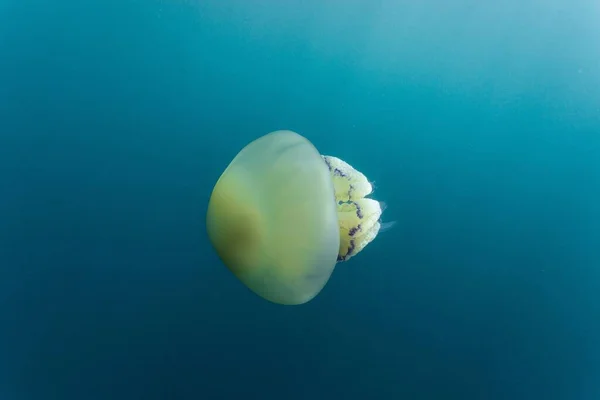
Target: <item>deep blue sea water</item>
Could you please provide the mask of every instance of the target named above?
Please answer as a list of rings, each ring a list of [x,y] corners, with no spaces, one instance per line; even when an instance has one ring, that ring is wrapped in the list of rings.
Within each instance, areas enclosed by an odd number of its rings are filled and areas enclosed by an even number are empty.
[[[597,400],[600,396],[600,4],[591,0],[424,1],[196,0],[0,0],[0,400],[240,399]],[[213,184],[236,153],[251,140],[276,129],[293,129],[310,139],[321,152],[343,158],[377,183],[375,197],[388,203],[384,218],[398,222],[355,258],[338,266],[325,290],[309,304],[293,307],[273,305],[252,294],[221,264],[208,242],[203,219]]]

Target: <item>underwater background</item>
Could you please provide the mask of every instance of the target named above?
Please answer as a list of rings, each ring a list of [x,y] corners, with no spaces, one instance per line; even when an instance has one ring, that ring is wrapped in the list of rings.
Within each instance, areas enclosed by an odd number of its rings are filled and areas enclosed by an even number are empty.
[[[523,399],[598,400],[600,389],[600,4],[590,0],[423,1],[197,0],[1,0],[0,5],[0,400],[193,399]],[[338,266],[323,292],[305,306],[287,307],[269,303],[251,293],[221,264],[207,239],[204,218],[212,186],[237,152],[251,140],[277,129],[293,129],[311,140],[321,153],[341,157],[376,182],[375,198],[387,203],[383,221],[398,221],[355,258]]]

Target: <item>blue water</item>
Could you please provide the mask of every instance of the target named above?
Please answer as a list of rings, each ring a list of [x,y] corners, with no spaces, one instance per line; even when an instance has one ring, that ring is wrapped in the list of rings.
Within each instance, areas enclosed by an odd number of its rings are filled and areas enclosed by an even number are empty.
[[[0,5],[0,396],[2,400],[236,399],[587,400],[600,398],[600,6],[592,0],[450,1],[151,0],[1,0]],[[293,129],[310,139],[321,152],[343,158],[377,183],[376,198],[389,204],[384,219],[399,222],[348,263],[339,265],[325,290],[309,304],[293,308],[271,304],[252,294],[221,264],[208,243],[204,223],[208,197],[221,172],[245,143],[276,129]]]

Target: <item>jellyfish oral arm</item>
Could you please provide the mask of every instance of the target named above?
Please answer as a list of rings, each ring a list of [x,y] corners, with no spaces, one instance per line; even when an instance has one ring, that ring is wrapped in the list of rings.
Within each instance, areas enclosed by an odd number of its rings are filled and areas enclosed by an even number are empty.
[[[388,229],[392,226],[388,223],[384,227],[379,220],[384,208],[382,203],[368,197],[373,191],[373,187],[366,176],[341,159],[330,156],[322,156],[330,172],[334,187],[340,232],[340,247],[338,257],[338,262],[346,261],[357,254],[373,241],[380,231],[384,228]]]

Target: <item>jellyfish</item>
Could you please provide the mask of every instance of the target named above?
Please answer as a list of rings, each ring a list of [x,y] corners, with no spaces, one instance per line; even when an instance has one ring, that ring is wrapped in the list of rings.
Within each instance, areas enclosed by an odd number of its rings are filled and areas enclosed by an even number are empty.
[[[257,295],[271,302],[284,305],[297,305],[309,302],[325,287],[337,263],[346,261],[360,252],[376,237],[382,228],[380,219],[384,204],[367,197],[373,190],[372,185],[364,175],[339,158],[321,155],[311,142],[297,133],[287,130],[280,130],[265,135],[251,142],[239,152],[222,174],[215,185],[209,201],[206,219],[208,237],[222,262],[241,282]]]

